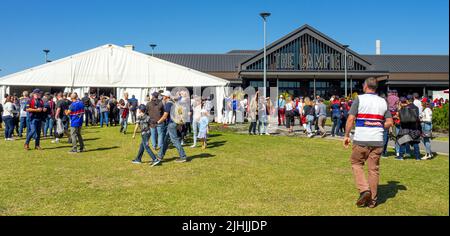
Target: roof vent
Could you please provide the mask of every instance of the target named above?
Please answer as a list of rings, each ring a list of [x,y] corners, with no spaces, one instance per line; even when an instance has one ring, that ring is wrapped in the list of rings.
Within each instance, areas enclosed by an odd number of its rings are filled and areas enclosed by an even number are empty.
[[[129,50],[134,51],[134,45],[124,45],[124,49],[125,48]]]

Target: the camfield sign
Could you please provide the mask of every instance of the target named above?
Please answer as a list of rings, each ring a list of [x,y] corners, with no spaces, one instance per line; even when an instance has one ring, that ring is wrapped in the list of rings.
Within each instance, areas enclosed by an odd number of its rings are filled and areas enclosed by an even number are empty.
[[[297,69],[304,70],[344,70],[345,66],[344,56],[340,54],[320,53],[294,54],[296,53],[275,53],[275,62],[271,69],[284,70],[282,69],[291,70]],[[353,55],[347,55],[347,69],[351,71],[354,67],[354,59]],[[296,55],[299,57],[297,61]]]

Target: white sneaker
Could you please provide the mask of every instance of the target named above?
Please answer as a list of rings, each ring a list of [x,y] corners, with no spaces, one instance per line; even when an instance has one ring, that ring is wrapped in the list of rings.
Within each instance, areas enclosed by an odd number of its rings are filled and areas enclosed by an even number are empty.
[[[194,148],[196,147],[196,144],[193,145],[189,147]]]
[[[59,139],[54,139],[56,140],[52,140],[51,143],[59,143]]]

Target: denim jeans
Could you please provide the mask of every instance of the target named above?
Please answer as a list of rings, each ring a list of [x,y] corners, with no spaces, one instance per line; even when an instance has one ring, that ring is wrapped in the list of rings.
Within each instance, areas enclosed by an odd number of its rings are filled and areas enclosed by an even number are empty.
[[[256,128],[257,124],[256,121],[251,121],[250,123],[249,130],[249,134],[254,133],[252,134],[256,134]]]
[[[384,141],[384,145],[382,154],[385,155],[387,155],[387,150],[389,139],[389,129],[385,129],[384,132],[383,137]]]
[[[92,120],[93,122],[92,116],[92,112],[91,107],[85,107],[85,126],[87,127],[90,120],[91,124],[93,123]]]
[[[25,144],[29,145],[31,138],[34,138],[35,140],[35,145],[37,148],[40,144],[40,138],[41,134],[40,130],[41,130],[42,121],[39,119],[30,119],[30,128],[29,133],[27,130],[27,135]]]
[[[24,128],[26,128],[28,133],[29,131],[29,119],[26,117],[20,117],[19,133],[19,136],[22,136]]]
[[[107,116],[109,116],[109,112],[107,111],[105,112],[101,112],[100,115],[100,127],[103,127],[103,124],[106,124],[107,126],[109,125],[108,121],[109,117]]]
[[[331,135],[339,135],[339,130],[341,122],[341,119],[339,115],[332,115],[332,121],[333,125],[332,123]]]
[[[420,159],[420,150],[419,143],[406,143],[400,146],[400,157],[403,157],[406,151],[407,153],[408,151],[408,150],[410,147],[410,145],[413,145],[414,151],[414,156],[416,159]]]
[[[148,144],[150,136],[150,133],[148,132],[140,136],[142,137],[142,138],[138,153],[136,159],[135,157],[135,161],[137,161],[141,162],[144,151],[146,151],[152,159],[154,161],[156,160],[156,156],[155,155],[150,148]]]
[[[432,154],[431,145],[431,137],[423,137],[423,142],[426,149],[426,153],[428,154]],[[432,129],[432,123],[424,122],[421,123],[422,127],[422,131],[431,131]]]
[[[306,128],[308,134],[312,134],[312,125],[314,122],[314,116],[310,115],[307,115],[306,118],[307,121]]]
[[[195,146],[197,142],[197,135],[199,127],[199,123],[198,122],[194,120],[192,123],[193,135],[193,146]]]
[[[5,138],[12,138],[12,136],[14,128],[14,124],[13,117],[11,116],[3,116],[2,118],[5,124]]]
[[[155,150],[158,146],[158,148],[162,148],[164,139],[163,126],[165,125],[161,124],[158,124],[156,127],[152,128],[150,128],[151,134],[151,140],[152,146]]]
[[[267,122],[268,118],[267,120],[267,115],[260,115],[258,121],[258,130],[259,134],[263,134],[267,133],[267,128],[268,124]]]
[[[46,137],[48,133],[48,130],[50,130],[50,136],[54,135],[53,134],[54,121],[51,117],[47,117],[45,121],[43,135],[44,133],[44,137]]]
[[[182,146],[181,145],[181,140],[177,133],[177,124],[172,122],[171,122],[167,125],[165,125],[164,130],[166,130],[166,133],[164,137],[163,147],[162,147],[159,152],[159,156],[162,160],[168,148],[169,144],[169,139],[177,150],[181,159],[186,159],[186,155]]]
[[[123,129],[123,131],[127,131],[128,121],[128,119],[129,115],[128,115],[124,118],[123,119],[121,115],[120,118],[120,122],[119,120],[120,124],[121,130]]]

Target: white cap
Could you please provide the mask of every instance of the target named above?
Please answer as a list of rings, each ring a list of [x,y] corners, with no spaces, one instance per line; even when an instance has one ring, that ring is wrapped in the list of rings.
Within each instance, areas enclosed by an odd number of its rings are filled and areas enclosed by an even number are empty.
[[[171,93],[170,92],[166,90],[167,91],[164,91],[161,95],[165,97],[170,97],[171,95]]]

